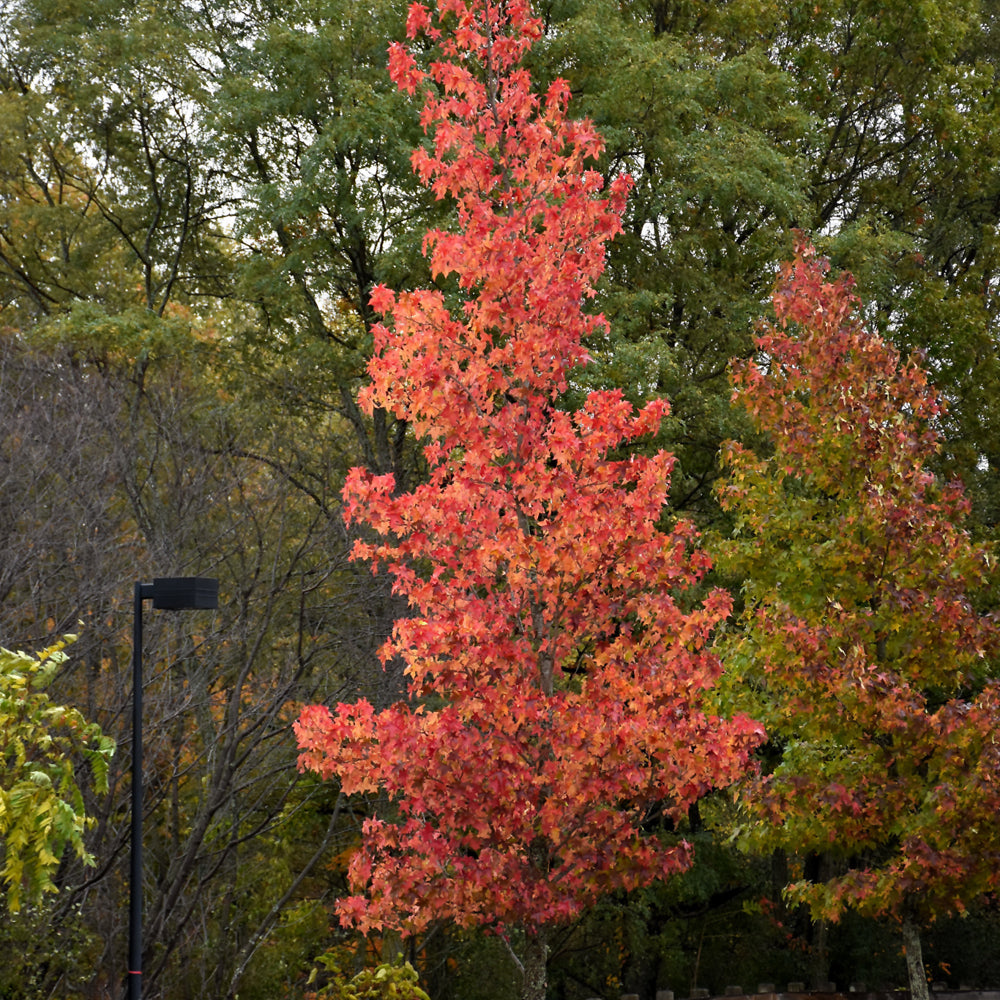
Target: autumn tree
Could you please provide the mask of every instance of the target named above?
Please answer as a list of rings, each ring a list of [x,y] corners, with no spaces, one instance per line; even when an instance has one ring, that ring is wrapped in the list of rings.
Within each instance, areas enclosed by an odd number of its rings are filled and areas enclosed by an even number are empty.
[[[354,556],[388,568],[415,615],[398,621],[382,656],[405,661],[410,700],[378,713],[366,702],[304,710],[298,725],[302,766],[339,779],[345,792],[383,792],[395,814],[369,819],[350,873],[359,894],[338,904],[343,920],[364,930],[395,925],[412,932],[439,918],[524,932],[522,997],[543,998],[549,933],[608,890],[635,887],[684,868],[690,860],[689,844],[656,834],[659,817],[677,820],[708,789],[735,779],[760,731],[744,717],[728,722],[708,715],[701,699],[720,669],[705,644],[731,605],[719,590],[693,609],[684,602],[709,565],[691,525],[681,521],[665,534],[658,529],[673,459],[668,453],[616,461],[609,452],[656,430],[668,407],[657,399],[636,413],[618,391],[591,392],[577,413],[560,408],[560,399],[604,322],[582,310],[603,267],[605,243],[620,229],[628,182],[619,178],[603,196],[601,176],[586,166],[602,148],[592,124],[566,118],[567,86],[559,80],[538,97],[520,60],[542,29],[525,3],[442,2],[433,13],[418,3],[411,7],[407,31],[438,43],[440,55],[425,72],[403,45],[392,46],[389,69],[400,88],[425,91],[424,120],[431,142],[413,153],[414,168],[436,195],[457,200],[459,228],[426,235],[432,274],[456,288],[457,305],[438,289],[399,294],[378,288],[372,302],[385,315],[363,402],[411,423],[422,442],[428,482],[403,493],[392,478],[355,469],[345,488],[346,516],[381,538],[356,544]]]
[[[758,453],[731,442],[720,499],[736,525],[732,538],[720,545],[720,564],[742,577],[745,606],[737,628],[722,645],[731,692],[766,725],[776,762],[746,788],[746,842],[761,847],[830,854],[838,862],[827,878],[798,881],[787,890],[818,917],[835,919],[847,908],[898,917],[902,923],[913,996],[927,997],[918,927],[940,914],[964,910],[970,900],[997,883],[998,842],[988,817],[1000,802],[991,735],[998,721],[986,654],[995,647],[996,627],[973,606],[969,595],[988,580],[990,557],[961,526],[969,508],[959,485],[942,483],[927,468],[939,444],[943,406],[916,357],[904,361],[890,344],[865,328],[849,275],[830,281],[826,263],[807,245],[782,273],[773,298],[776,320],[763,326],[757,361],[735,365],[734,396],[766,443]]]

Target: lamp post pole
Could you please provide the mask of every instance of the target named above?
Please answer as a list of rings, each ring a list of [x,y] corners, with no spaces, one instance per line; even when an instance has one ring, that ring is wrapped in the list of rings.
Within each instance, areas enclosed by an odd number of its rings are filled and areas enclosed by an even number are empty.
[[[140,1000],[142,965],[142,805],[143,799],[142,718],[142,603],[151,587],[137,582],[134,586],[132,681],[133,689],[132,738],[133,742],[131,785],[131,831],[128,996],[129,1000]]]
[[[142,850],[143,800],[142,711],[143,682],[142,673],[142,623],[143,601],[151,598],[154,609],[174,610],[218,608],[218,580],[213,578],[183,577],[179,578],[155,578],[152,584],[135,583],[133,614],[133,658],[132,662],[133,702],[132,729],[133,747],[131,785],[131,840],[128,979],[128,1000],[141,1000],[142,986],[142,885],[143,865]]]

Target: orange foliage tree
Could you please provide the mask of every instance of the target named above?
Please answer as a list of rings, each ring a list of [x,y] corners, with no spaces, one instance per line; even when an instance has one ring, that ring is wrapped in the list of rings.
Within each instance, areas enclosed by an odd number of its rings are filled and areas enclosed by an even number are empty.
[[[544,997],[548,933],[608,890],[637,887],[686,867],[690,845],[663,832],[662,817],[678,818],[710,788],[730,783],[742,773],[761,729],[744,717],[726,721],[708,714],[702,700],[721,669],[707,647],[713,628],[730,613],[729,595],[714,590],[700,606],[688,596],[710,565],[690,523],[659,529],[673,459],[667,453],[614,459],[608,453],[656,430],[668,406],[655,400],[636,413],[619,392],[591,392],[577,413],[559,408],[575,368],[587,362],[586,339],[606,330],[603,320],[582,311],[603,268],[605,244],[619,231],[629,181],[619,178],[604,195],[602,176],[586,165],[601,153],[601,141],[590,122],[568,120],[565,81],[536,96],[520,59],[541,32],[526,3],[441,0],[435,12],[412,5],[407,29],[438,44],[441,57],[424,72],[403,45],[391,49],[390,70],[400,88],[425,91],[423,121],[432,141],[412,157],[422,182],[457,204],[457,229],[429,232],[424,243],[436,279],[458,290],[452,299],[435,289],[399,294],[378,287],[371,302],[384,316],[362,405],[385,408],[412,425],[424,448],[427,482],[401,494],[392,478],[354,470],[345,489],[346,519],[371,529],[378,540],[357,542],[353,556],[389,570],[414,615],[398,622],[382,656],[403,658],[410,699],[377,714],[367,702],[305,709],[297,726],[302,766],[339,779],[345,792],[384,792],[392,803],[391,815],[368,820],[350,873],[359,895],[340,901],[342,920],[363,930],[393,925],[412,932],[439,918],[524,932],[522,997]]]

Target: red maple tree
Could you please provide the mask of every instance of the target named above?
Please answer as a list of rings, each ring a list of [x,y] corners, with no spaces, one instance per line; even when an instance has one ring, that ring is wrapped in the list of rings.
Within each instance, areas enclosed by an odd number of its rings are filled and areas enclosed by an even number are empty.
[[[362,404],[387,408],[411,424],[423,445],[428,481],[402,494],[393,480],[354,469],[344,490],[347,520],[371,528],[378,540],[356,543],[354,557],[388,569],[414,615],[398,622],[382,656],[405,660],[409,700],[377,713],[366,702],[305,709],[297,725],[302,766],[339,779],[345,792],[384,792],[392,813],[368,820],[349,874],[360,894],[340,902],[341,919],[364,930],[393,925],[413,932],[435,919],[524,930],[523,997],[544,997],[548,931],[609,890],[636,887],[686,867],[690,845],[656,831],[659,817],[681,817],[701,795],[740,776],[762,732],[746,718],[724,721],[705,712],[702,699],[721,669],[706,644],[731,607],[728,595],[717,590],[690,610],[688,596],[710,564],[688,522],[660,531],[672,456],[611,458],[608,453],[656,431],[668,405],[656,400],[636,413],[617,391],[591,393],[577,413],[559,409],[575,368],[587,362],[586,340],[605,329],[604,320],[582,311],[603,268],[605,243],[619,231],[629,182],[618,178],[604,195],[602,176],[587,166],[602,150],[592,123],[567,119],[568,87],[560,80],[538,97],[520,60],[541,30],[527,3],[441,0],[434,12],[412,5],[407,27],[437,43],[442,57],[424,72],[403,45],[391,48],[390,71],[400,88],[425,91],[423,120],[432,142],[414,153],[414,167],[432,191],[457,203],[457,229],[428,232],[425,243],[435,278],[458,292],[374,290],[371,304],[384,315]]]
[[[734,537],[719,548],[720,563],[744,578],[745,611],[723,647],[728,682],[766,727],[781,759],[747,788],[748,840],[758,846],[834,857],[834,875],[821,882],[801,881],[789,887],[792,898],[808,903],[816,916],[836,919],[845,908],[898,916],[902,921],[914,997],[928,995],[917,929],[938,914],[962,910],[970,899],[1000,884],[1000,840],[992,817],[1000,807],[997,695],[987,654],[996,649],[996,623],[976,610],[969,596],[989,581],[991,556],[963,528],[969,505],[959,485],[942,483],[927,466],[939,447],[942,405],[917,357],[904,361],[892,345],[865,327],[850,275],[830,280],[829,266],[805,243],[781,275],[773,298],[776,321],[761,330],[758,361],[734,366],[734,397],[769,443],[761,455],[734,443],[727,448],[728,474],[719,491],[723,505],[735,518]]]

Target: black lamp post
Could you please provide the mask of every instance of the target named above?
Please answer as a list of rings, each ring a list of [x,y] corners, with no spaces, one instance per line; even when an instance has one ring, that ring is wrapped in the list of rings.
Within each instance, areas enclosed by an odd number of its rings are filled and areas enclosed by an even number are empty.
[[[143,808],[142,747],[142,622],[143,600],[152,599],[154,609],[174,610],[195,609],[213,609],[218,607],[218,580],[213,578],[183,577],[179,578],[155,578],[152,584],[135,583],[134,588],[133,654],[133,750],[131,796],[131,855],[128,976],[128,1000],[141,1000],[142,950],[142,812]]]

